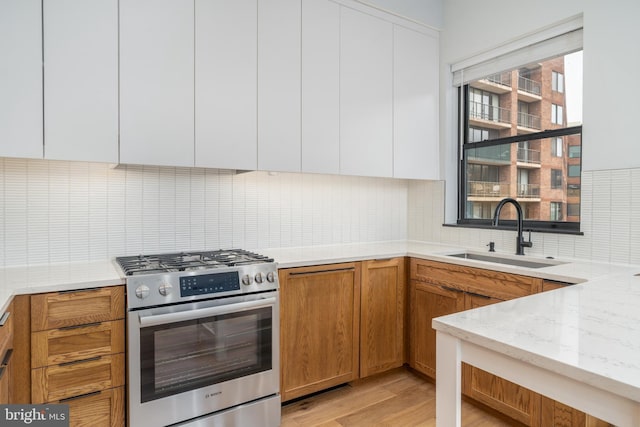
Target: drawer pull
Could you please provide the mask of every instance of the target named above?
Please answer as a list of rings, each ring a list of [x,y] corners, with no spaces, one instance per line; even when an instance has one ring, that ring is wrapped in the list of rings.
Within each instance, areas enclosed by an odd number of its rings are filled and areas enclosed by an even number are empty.
[[[463,292],[462,290],[451,287],[440,285],[441,289],[449,291],[458,293],[462,293]]]
[[[2,378],[5,372],[7,367],[5,366],[1,366],[0,369],[0,380],[2,380]]]
[[[0,319],[0,327],[4,326],[8,319],[10,315],[10,312],[5,312]]]
[[[78,292],[88,292],[97,291],[101,289],[100,287],[96,287],[97,288],[72,289],[58,291],[58,294],[64,294]]]
[[[92,392],[80,395],[62,399],[58,402],[61,403],[65,403],[71,401],[88,397],[96,395],[100,395],[103,391],[94,391],[96,392]]]
[[[481,298],[486,299],[491,299],[492,297],[486,295],[470,292],[466,292],[470,295]]]
[[[102,322],[92,322],[94,323],[90,323],[79,325],[74,325],[62,327],[59,328],[59,330],[70,330],[83,328],[92,327],[98,326],[102,324]]]
[[[83,363],[88,362],[96,361],[101,359],[102,356],[98,356],[90,358],[81,360],[66,362],[59,364],[59,366],[66,366]]]
[[[325,274],[337,272],[353,271],[356,269],[353,267],[347,267],[345,268],[341,268],[325,270],[312,272],[294,272],[288,274],[291,276],[308,276],[321,274]]]
[[[8,365],[13,354],[13,349],[8,349],[6,352],[1,364],[2,367],[4,367]]]

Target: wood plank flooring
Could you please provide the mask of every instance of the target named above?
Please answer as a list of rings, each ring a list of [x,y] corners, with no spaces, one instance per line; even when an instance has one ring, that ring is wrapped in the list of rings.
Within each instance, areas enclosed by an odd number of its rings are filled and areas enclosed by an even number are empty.
[[[284,405],[282,409],[282,427],[314,426],[331,427],[365,427],[376,426],[393,427],[424,426],[435,427],[435,385],[403,368],[334,389]],[[462,414],[462,424],[466,427],[511,427],[515,423],[508,422],[463,401]]]

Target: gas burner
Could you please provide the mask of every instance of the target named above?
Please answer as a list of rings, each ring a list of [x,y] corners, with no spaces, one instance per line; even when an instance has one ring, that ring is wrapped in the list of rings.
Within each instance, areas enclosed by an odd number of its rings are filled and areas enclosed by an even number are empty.
[[[116,258],[117,262],[127,276],[162,273],[180,271],[188,271],[214,269],[228,267],[264,263],[272,263],[273,259],[249,251],[238,249],[223,250],[196,252],[186,252],[162,254],[130,256]]]

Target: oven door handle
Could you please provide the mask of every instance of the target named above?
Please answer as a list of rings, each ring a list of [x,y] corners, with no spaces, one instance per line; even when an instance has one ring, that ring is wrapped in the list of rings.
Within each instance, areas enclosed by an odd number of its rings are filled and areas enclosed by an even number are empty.
[[[139,315],[139,320],[141,327],[146,327],[184,321],[194,320],[214,316],[232,313],[254,309],[272,306],[276,303],[276,297],[270,297],[254,301],[241,302],[228,305],[218,306],[184,311],[171,313],[150,315]]]

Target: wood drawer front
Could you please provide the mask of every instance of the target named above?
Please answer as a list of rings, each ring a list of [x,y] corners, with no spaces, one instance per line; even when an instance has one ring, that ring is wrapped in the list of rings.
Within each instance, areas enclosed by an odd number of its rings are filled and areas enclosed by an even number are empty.
[[[45,367],[32,370],[32,403],[43,403],[56,401],[67,398],[124,385],[124,353],[68,364]]]
[[[13,304],[11,304],[6,313],[10,313],[9,314],[3,326],[0,326],[0,363],[8,350],[13,348],[13,320],[14,314],[12,311]],[[0,313],[0,316],[4,315],[4,313]]]
[[[86,325],[65,329],[56,329],[34,332],[31,337],[32,347],[31,360],[32,368],[36,368],[87,359],[111,354],[124,352],[124,320],[119,320]]]
[[[63,401],[59,403],[69,404],[69,427],[123,427],[125,424],[125,413],[124,386],[115,388]]]
[[[504,300],[530,295],[542,291],[542,279],[483,269],[431,261],[418,259],[411,259],[411,279],[418,280],[480,294]]]
[[[117,286],[72,292],[40,294],[31,296],[31,331],[38,331],[108,321],[124,318],[125,303],[124,298],[124,286]]]

